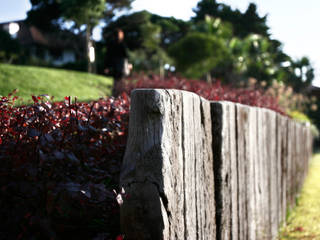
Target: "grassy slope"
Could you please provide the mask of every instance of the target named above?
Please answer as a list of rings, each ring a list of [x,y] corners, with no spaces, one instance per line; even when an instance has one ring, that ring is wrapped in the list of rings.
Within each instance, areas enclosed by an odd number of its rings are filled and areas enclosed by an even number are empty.
[[[0,64],[0,95],[5,96],[14,89],[18,89],[19,91],[17,95],[23,98],[24,103],[31,101],[31,95],[36,95],[47,94],[54,97],[55,101],[61,100],[66,96],[77,96],[79,100],[85,101],[97,99],[102,96],[111,95],[112,79],[97,75],[73,71],[62,70],[36,67]]]
[[[309,171],[309,172],[303,187],[300,198],[299,198],[297,207],[291,212],[287,221],[287,225],[282,228],[280,235],[280,239],[286,240],[301,239],[320,239],[320,154],[316,154],[313,158]]]

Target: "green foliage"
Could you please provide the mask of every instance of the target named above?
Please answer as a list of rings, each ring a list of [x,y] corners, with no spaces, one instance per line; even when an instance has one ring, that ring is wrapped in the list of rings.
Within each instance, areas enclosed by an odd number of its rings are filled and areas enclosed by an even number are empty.
[[[288,113],[288,115],[297,121],[304,123],[309,124],[311,129],[312,134],[315,138],[319,138],[320,134],[320,133],[316,125],[313,124],[311,119],[305,114],[301,112],[297,111],[292,111]]]
[[[149,71],[159,73],[157,72],[162,71],[162,68],[165,63],[168,64],[173,64],[173,59],[169,58],[165,51],[163,49],[159,48],[153,54],[149,54],[148,51],[142,50],[144,49],[139,49],[134,51],[130,51],[129,54],[129,62],[133,64],[134,68],[134,71],[139,72],[145,71]]]
[[[118,13],[124,10],[127,10],[131,8],[131,3],[135,0],[107,0],[107,5],[104,14],[104,18],[103,20],[107,23],[111,22],[112,20],[115,16],[115,12],[119,12]]]
[[[111,20],[115,16],[114,12],[117,11],[130,8],[130,6],[133,0],[107,0],[109,1],[101,0],[30,0],[32,5],[30,9],[27,14],[27,21],[43,30],[53,31],[54,30],[59,30],[64,22],[64,20],[71,20],[75,22],[79,25],[88,24],[94,27],[99,21],[103,19],[107,22]]]
[[[250,3],[245,13],[243,15],[242,13],[242,18],[240,22],[241,24],[241,28],[236,30],[235,34],[241,36],[239,37],[244,37],[248,35],[253,33],[261,35],[267,37],[269,36],[268,31],[268,27],[266,23],[267,19],[267,16],[260,17],[257,12],[257,8],[256,4],[252,3]]]
[[[60,4],[61,12],[62,10],[62,15],[66,20],[70,20],[75,22],[78,26],[84,25],[88,25],[92,27],[98,24],[98,21],[102,18],[104,10],[105,10],[105,0],[58,0]]]
[[[55,31],[60,28],[59,27],[58,20],[61,16],[61,12],[60,5],[58,1],[59,0],[30,0],[31,4],[31,8],[27,13],[27,22],[33,25],[38,27],[40,29],[50,31]]]
[[[309,117],[303,113],[296,110],[295,111],[291,111],[288,113],[290,117],[291,117],[296,120],[300,122],[307,123],[311,123],[311,121]]]
[[[245,13],[241,13],[238,9],[234,10],[229,6],[224,4],[219,3],[215,0],[202,0],[198,2],[197,6],[194,11],[197,15],[192,20],[196,22],[202,21],[208,16],[219,18],[223,21],[231,23],[234,27],[234,32],[235,36],[242,38],[246,37],[250,34],[257,34],[268,37],[268,27],[266,23],[267,17],[260,17],[257,12],[257,8],[254,3],[250,3]]]
[[[30,96],[35,95],[47,94],[50,96],[54,96],[56,101],[61,101],[66,96],[77,96],[80,101],[96,100],[98,98],[104,96],[109,96],[111,93],[112,79],[96,75],[71,71],[43,68],[37,67],[17,66],[4,64],[0,64],[0,95],[5,96],[14,89],[18,89],[19,91],[17,95],[23,98],[25,103],[31,99]]]
[[[125,42],[130,50],[129,60],[133,65],[135,71],[157,71],[162,67],[163,63],[171,63],[172,61],[168,56],[165,50],[161,46],[161,39],[162,30],[161,26],[151,22],[151,14],[145,11],[140,11],[142,12],[137,12],[130,15],[126,15],[121,17],[114,22],[112,22],[103,30],[106,41],[112,40],[112,36],[114,32],[117,28],[123,29],[125,36]],[[108,48],[106,53],[108,55]]]
[[[172,64],[174,59],[177,70],[189,77],[202,77],[207,74],[226,83],[237,85],[242,81],[253,77],[271,87],[273,80],[292,86],[296,92],[303,92],[311,83],[314,77],[314,70],[307,57],[295,60],[283,52],[281,42],[271,38],[268,33],[267,16],[259,16],[256,5],[251,3],[244,13],[227,5],[219,3],[215,0],[200,0],[195,9],[196,16],[190,21],[178,20],[174,18],[163,17],[144,11],[121,16],[117,19],[113,18],[115,9],[124,9],[130,7],[132,0],[109,0],[105,6],[104,0],[31,0],[33,6],[29,16],[38,11],[46,19],[44,15],[48,12],[47,16],[53,19],[51,23],[61,22],[62,17],[75,21],[78,25],[85,24],[94,26],[104,13],[104,19],[107,24],[103,31],[104,43],[110,40],[115,28],[122,28],[125,33],[125,41],[130,50],[130,60],[134,65],[134,70],[157,71],[166,63]],[[97,64],[99,70],[103,69],[103,58],[101,53]],[[107,54],[108,49],[101,47],[102,52]],[[48,9],[52,9],[53,13],[49,14]],[[190,46],[194,47],[190,53]],[[87,42],[89,37],[87,32]]]
[[[150,20],[152,23],[157,25],[161,27],[160,38],[160,43],[161,47],[167,50],[169,46],[181,39],[183,37],[191,30],[192,26],[191,22],[187,22],[182,20],[176,19],[172,17],[163,17],[158,15],[152,14],[150,18]]]
[[[302,58],[295,61],[292,61],[291,65],[291,69],[295,74],[289,79],[288,83],[292,84],[295,90],[298,92],[304,89],[309,86],[310,86],[314,77],[314,70],[311,65],[309,59],[306,57],[302,57]]]
[[[253,77],[261,81],[265,81],[271,83],[273,79],[275,79],[277,68],[278,63],[275,63],[272,51],[271,50],[271,42],[266,38],[255,34],[251,34],[253,35],[249,35],[244,39],[233,39],[231,46],[233,53],[236,58],[236,68],[238,73],[242,74],[247,77]]]
[[[110,5],[106,4],[106,0],[31,0],[32,6],[31,10],[28,13],[28,22],[37,26],[46,31],[58,31],[66,27],[63,23],[70,22],[74,24],[69,28],[81,35],[85,35],[86,42],[85,51],[87,69],[90,73],[93,69],[93,65],[89,62],[90,49],[93,44],[91,37],[93,28],[105,17],[106,21],[113,17],[113,11],[119,10],[130,7],[132,0],[110,0]]]
[[[199,78],[216,66],[221,63],[225,61],[226,57],[228,57],[228,50],[224,44],[222,40],[212,35],[208,35],[203,33],[195,32],[189,34],[170,47],[169,50],[170,55],[176,60],[178,72],[179,71],[183,72],[186,76],[194,78]],[[186,50],[188,49],[192,49],[192,54]]]
[[[132,14],[119,17],[116,21],[112,22],[103,29],[103,36],[106,41],[112,40],[115,30],[120,28],[124,31],[125,35],[125,41],[130,50],[134,50],[142,48],[157,46],[159,42],[157,38],[157,34],[159,33],[159,26],[155,25],[150,22],[150,18],[151,14],[146,11],[137,12]]]
[[[158,71],[160,63],[170,63],[174,60],[177,70],[188,77],[197,78],[202,78],[206,75],[210,75],[227,83],[239,85],[240,81],[253,77],[271,87],[273,80],[285,83],[294,87],[295,91],[301,91],[309,85],[313,78],[313,68],[307,59],[294,61],[282,51],[282,44],[277,40],[271,39],[267,33],[266,16],[260,17],[254,4],[250,4],[246,12],[242,13],[237,10],[233,10],[227,5],[219,4],[214,1],[204,0],[199,2],[198,7],[195,11],[197,15],[192,21],[185,21],[153,15],[145,11],[123,16],[112,22],[104,29],[104,38],[108,40],[115,28],[122,28],[125,32],[125,41],[131,51],[130,60],[134,65],[134,71],[151,70]],[[290,63],[289,67],[284,63]],[[299,72],[303,73],[297,76]],[[192,49],[192,53],[188,50]]]
[[[226,75],[216,75],[216,77],[221,78],[226,82],[236,83],[234,81],[242,77],[247,78],[253,77],[260,81],[264,81],[270,86],[274,80],[285,83],[293,87],[296,92],[303,92],[311,83],[314,77],[314,71],[308,59],[304,57],[300,59],[294,60],[282,51],[282,46],[281,42],[271,38],[268,33],[267,16],[260,17],[257,12],[257,5],[250,3],[247,9],[243,14],[238,10],[233,10],[227,5],[219,3],[215,0],[201,0],[197,5],[194,11],[196,15],[193,19],[194,25],[198,31],[203,32],[203,28],[207,32],[217,34],[217,30],[213,28],[214,24],[209,22],[220,18],[223,24],[227,23],[231,24],[232,33],[218,36],[229,42],[229,47],[231,51],[232,59],[232,63],[225,64],[218,70],[213,68],[210,73],[229,72],[229,77]],[[218,25],[218,29],[223,29],[223,25]]]
[[[319,215],[320,207],[320,187],[319,183],[320,179],[320,154],[316,154],[313,158],[311,164],[310,169],[300,196],[298,204],[290,213],[287,220],[286,224],[282,226],[280,230],[279,239],[287,240],[294,239],[318,239],[318,236],[320,236],[320,219]]]

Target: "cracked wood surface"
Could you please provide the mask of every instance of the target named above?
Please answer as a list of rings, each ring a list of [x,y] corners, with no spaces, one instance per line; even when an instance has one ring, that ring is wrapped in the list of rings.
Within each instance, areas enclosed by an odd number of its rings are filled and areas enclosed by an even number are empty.
[[[215,239],[215,209],[212,144],[210,106],[209,102],[192,93],[172,90],[135,90],[132,95],[132,107],[130,117],[129,138],[122,168],[120,182],[129,196],[121,208],[121,219],[124,233],[127,239],[206,239]],[[142,187],[145,184],[147,188]]]
[[[308,165],[312,152],[312,138],[310,129],[306,126],[295,122],[270,110],[242,105],[229,102],[210,102],[192,93],[182,90],[136,90],[132,93],[128,143],[121,171],[120,185],[124,187],[127,195],[121,208],[121,227],[127,239],[153,239],[182,239],[253,240],[276,239],[279,226],[286,218],[286,209],[294,206],[296,197],[300,190],[308,169]]]

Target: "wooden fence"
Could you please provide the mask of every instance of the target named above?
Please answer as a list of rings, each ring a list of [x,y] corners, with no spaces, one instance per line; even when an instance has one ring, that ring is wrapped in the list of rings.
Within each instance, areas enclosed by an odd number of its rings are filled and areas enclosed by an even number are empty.
[[[210,102],[190,92],[174,90],[148,90],[136,90],[132,93],[128,143],[121,172],[120,184],[127,191],[121,209],[121,228],[127,239],[177,240],[218,239],[276,239],[280,224],[285,220],[287,209],[293,206],[307,172],[309,160],[312,152],[312,136],[309,128],[267,109],[246,106],[229,102]]]

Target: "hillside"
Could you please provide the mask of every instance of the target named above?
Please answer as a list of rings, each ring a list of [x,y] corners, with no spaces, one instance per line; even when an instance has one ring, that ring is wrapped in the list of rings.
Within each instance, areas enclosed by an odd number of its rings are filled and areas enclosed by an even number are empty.
[[[73,71],[37,67],[0,64],[0,95],[5,96],[14,89],[18,89],[17,95],[21,98],[20,103],[27,103],[31,101],[31,95],[36,95],[47,94],[50,96],[54,96],[54,101],[60,101],[66,96],[77,96],[80,101],[86,101],[98,99],[99,97],[111,95],[112,79],[103,76]]]

